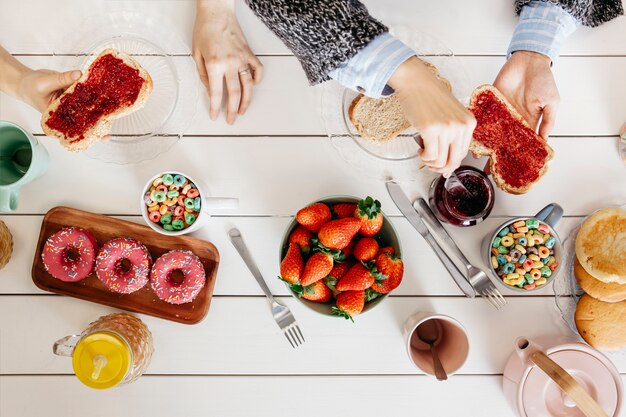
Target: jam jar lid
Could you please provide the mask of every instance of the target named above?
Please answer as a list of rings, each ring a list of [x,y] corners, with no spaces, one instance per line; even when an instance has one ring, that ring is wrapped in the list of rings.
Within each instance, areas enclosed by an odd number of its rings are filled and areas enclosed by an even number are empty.
[[[620,409],[622,392],[621,381],[613,366],[610,362],[602,360],[598,357],[582,350],[575,350],[562,350],[547,354],[547,356],[559,365],[580,383],[587,392],[610,417],[617,417]],[[546,373],[537,366],[533,366],[526,378],[522,381],[521,404],[523,408],[521,415],[528,417],[586,417],[575,404]]]
[[[83,384],[96,389],[105,389],[113,387],[122,382],[131,368],[132,360],[132,353],[129,346],[123,338],[113,332],[94,332],[82,338],[75,348],[72,354],[72,362],[74,371],[77,377]]]

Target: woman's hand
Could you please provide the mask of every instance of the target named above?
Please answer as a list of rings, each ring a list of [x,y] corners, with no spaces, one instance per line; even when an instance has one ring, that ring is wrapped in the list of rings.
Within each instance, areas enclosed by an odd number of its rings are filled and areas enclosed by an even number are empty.
[[[237,115],[243,115],[249,106],[252,96],[252,87],[261,80],[263,65],[250,49],[234,13],[234,0],[198,0],[193,36],[192,54],[197,66],[200,78],[207,90],[210,101],[210,116],[212,120],[217,119],[221,107],[224,83],[226,87],[228,100],[226,116],[227,123],[232,124],[235,120]]]
[[[45,111],[53,100],[59,96],[71,85],[81,77],[81,71],[75,70],[63,72],[59,72],[45,69],[33,70],[28,69],[23,75],[20,80],[16,90],[17,97],[41,112]]]
[[[437,79],[424,63],[414,56],[403,63],[393,74],[388,83],[396,92],[399,98],[406,117],[420,134],[424,142],[424,149],[420,151],[420,156],[425,165],[435,172],[446,174],[450,173],[460,166],[463,159],[467,154],[473,131],[476,125],[476,121],[473,115],[451,94],[443,83]]]
[[[529,51],[516,51],[502,68],[494,81],[494,85],[520,113],[534,130],[538,130],[539,135],[547,140],[555,124],[560,97],[551,69],[551,59],[545,55]]]

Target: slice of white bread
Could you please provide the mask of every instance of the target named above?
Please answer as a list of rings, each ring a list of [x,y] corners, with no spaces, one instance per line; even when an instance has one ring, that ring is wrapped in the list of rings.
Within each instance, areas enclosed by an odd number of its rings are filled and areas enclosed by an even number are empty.
[[[378,99],[371,98],[360,94],[353,101],[348,112],[350,119],[357,131],[363,139],[379,143],[385,143],[395,138],[411,126],[406,118],[400,105],[399,101],[395,95],[386,98]]]
[[[109,134],[111,129],[113,120],[136,111],[143,106],[153,89],[153,82],[147,71],[135,60],[130,56],[122,52],[110,48],[106,48],[94,58],[83,72],[82,76],[63,93],[58,98],[54,100],[42,115],[41,126],[46,135],[58,138],[62,145],[70,151],[82,151],[88,148],[91,144]],[[48,122],[54,113],[59,107],[63,98],[73,93],[78,85],[87,81],[96,63],[103,57],[109,54],[116,58],[122,60],[125,65],[138,70],[138,76],[143,79],[143,83],[135,101],[129,105],[122,105],[110,113],[100,116],[96,122],[85,130],[81,135],[68,136],[64,133],[50,126]]]
[[[553,151],[546,141],[535,132],[518,112],[494,86],[485,84],[476,88],[471,96],[469,109],[477,117],[477,123],[470,146],[470,150],[476,157],[489,156],[491,174],[497,186],[504,191],[513,194],[524,194],[545,175],[548,169],[547,164],[553,157]],[[494,112],[507,112],[512,118],[511,123],[497,114],[495,116],[484,114],[489,111]],[[516,173],[522,173],[529,178],[524,178]],[[491,146],[487,145],[487,141],[494,142]],[[493,101],[490,92],[496,97]],[[498,155],[503,157],[502,162]]]
[[[585,220],[576,236],[575,247],[577,257],[585,271],[596,279],[606,283],[626,284],[626,210],[618,208],[607,208],[594,213]]]
[[[396,95],[391,96],[379,99],[372,98],[359,94],[352,102],[348,112],[349,118],[362,139],[374,142],[381,144],[392,140],[409,128],[411,125],[405,116],[399,101]],[[449,91],[453,91],[448,80],[440,76],[436,67],[426,61],[422,61],[428,68],[446,87]]]

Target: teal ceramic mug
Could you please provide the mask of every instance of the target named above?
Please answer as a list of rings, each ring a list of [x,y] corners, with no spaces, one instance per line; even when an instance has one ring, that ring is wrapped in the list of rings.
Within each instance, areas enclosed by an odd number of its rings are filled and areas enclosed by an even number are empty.
[[[0,212],[9,212],[17,210],[20,188],[24,185],[45,173],[49,164],[49,156],[43,145],[32,135],[20,127],[10,122],[0,120]]]

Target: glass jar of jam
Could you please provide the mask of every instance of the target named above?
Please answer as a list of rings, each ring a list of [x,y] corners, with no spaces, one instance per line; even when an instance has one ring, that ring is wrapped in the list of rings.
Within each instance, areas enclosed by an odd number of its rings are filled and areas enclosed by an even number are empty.
[[[55,342],[53,349],[54,353],[61,356],[71,356],[74,372],[80,381],[91,388],[105,389],[132,382],[144,373],[150,362],[153,351],[153,344],[151,332],[140,319],[125,313],[116,313],[101,317],[92,323],[79,335],[68,336]]]
[[[462,190],[452,193],[446,190],[444,184],[446,180],[442,175],[432,182],[429,192],[429,205],[439,220],[443,222],[462,227],[476,225],[489,215],[493,207],[495,195],[493,185],[485,173],[471,166],[461,166],[454,172],[469,193]]]

